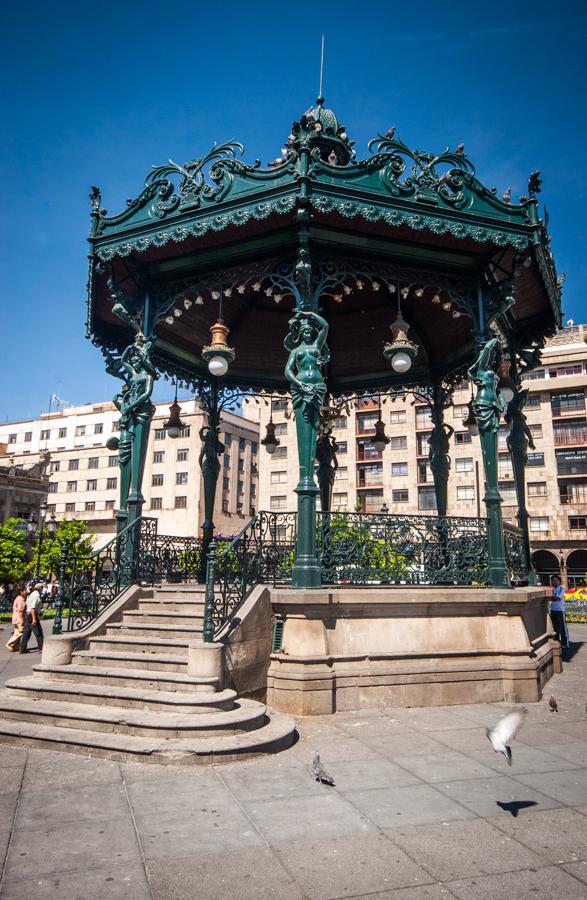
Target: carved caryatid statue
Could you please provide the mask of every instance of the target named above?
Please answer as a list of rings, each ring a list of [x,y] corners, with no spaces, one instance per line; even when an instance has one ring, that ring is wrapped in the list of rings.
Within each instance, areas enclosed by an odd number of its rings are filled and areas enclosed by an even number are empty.
[[[199,462],[203,477],[205,480],[211,476],[215,479],[218,477],[221,467],[219,457],[224,451],[225,447],[218,437],[218,427],[203,426],[199,431],[199,435],[202,442],[199,458]]]
[[[514,391],[513,397],[508,406],[505,416],[505,422],[510,425],[510,431],[507,438],[507,447],[512,457],[517,457],[526,465],[528,448],[535,450],[532,434],[528,426],[524,410],[527,399],[528,389]]]
[[[499,378],[497,373],[502,357],[502,352],[497,338],[493,338],[484,345],[475,364],[468,369],[468,376],[478,388],[477,395],[473,403],[473,407],[480,434],[492,433],[497,434],[499,428],[500,416],[506,411],[506,404],[498,390]]]
[[[331,496],[338,466],[338,462],[336,452],[337,448],[337,444],[330,428],[327,427],[322,429],[316,445],[317,476],[320,490],[322,512],[329,511],[331,507]]]
[[[454,433],[454,429],[449,424],[444,422],[444,408],[441,402],[431,404],[431,417],[433,428],[429,440],[429,463],[434,481],[438,515],[445,516],[447,511],[447,489],[450,467],[450,458],[449,454],[450,444],[450,439]]]

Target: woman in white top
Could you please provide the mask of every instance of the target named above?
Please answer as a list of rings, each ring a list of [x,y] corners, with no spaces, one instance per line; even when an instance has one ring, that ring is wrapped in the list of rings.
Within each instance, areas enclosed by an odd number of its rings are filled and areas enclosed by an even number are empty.
[[[553,590],[550,605],[550,614],[556,636],[560,643],[562,649],[569,650],[569,640],[566,620],[565,615],[565,592],[561,580],[558,576],[553,576],[551,580]]]

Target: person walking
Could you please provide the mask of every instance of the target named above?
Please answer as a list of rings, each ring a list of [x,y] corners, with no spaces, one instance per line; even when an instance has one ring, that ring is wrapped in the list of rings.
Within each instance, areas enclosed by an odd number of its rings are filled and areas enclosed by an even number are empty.
[[[40,620],[40,616],[42,605],[40,593],[44,584],[40,582],[35,584],[26,601],[26,613],[24,630],[20,644],[20,654],[28,652],[28,643],[31,633],[34,632],[37,642],[39,650],[42,650],[44,638]]]
[[[560,577],[555,575],[551,580],[553,590],[550,605],[550,615],[557,639],[560,642],[564,660],[566,651],[568,651],[570,646],[567,626],[565,614],[565,592]]]
[[[18,590],[13,603],[12,622],[14,630],[12,635],[6,644],[7,649],[13,652],[18,652],[20,643],[24,631],[26,608],[26,592],[25,588],[21,586]]]

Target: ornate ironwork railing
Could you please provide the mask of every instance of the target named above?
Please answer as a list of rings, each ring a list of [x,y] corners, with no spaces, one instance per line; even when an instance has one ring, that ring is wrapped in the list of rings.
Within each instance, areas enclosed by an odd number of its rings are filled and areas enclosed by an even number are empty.
[[[506,564],[511,580],[516,581],[522,581],[527,579],[530,566],[528,561],[525,543],[522,529],[504,521],[503,526]]]
[[[277,585],[290,583],[295,552],[297,513],[259,512],[230,542],[210,545],[207,564],[206,593],[204,624],[204,640],[212,640],[214,634],[236,611],[257,584]]]
[[[157,533],[157,518],[141,517],[124,529],[104,546],[89,556],[62,555],[60,571],[60,597],[54,605],[56,611],[53,632],[60,633],[65,619],[65,630],[70,631],[82,629],[93,620],[131,584],[154,584],[163,581],[183,581],[198,578],[203,543],[198,538],[161,535]]]
[[[389,583],[437,585],[442,584],[488,584],[488,558],[487,521],[482,518],[396,515],[392,514],[338,513],[319,513],[319,544],[323,583],[354,584]]]

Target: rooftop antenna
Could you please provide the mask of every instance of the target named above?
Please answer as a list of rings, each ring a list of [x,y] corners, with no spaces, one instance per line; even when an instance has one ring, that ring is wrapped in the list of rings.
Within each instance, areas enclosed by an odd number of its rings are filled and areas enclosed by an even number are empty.
[[[317,102],[320,104],[324,100],[322,92],[323,86],[323,79],[324,57],[324,46],[325,42],[324,38],[324,34],[322,34],[321,43],[321,52],[320,71],[319,90],[319,94]]]

